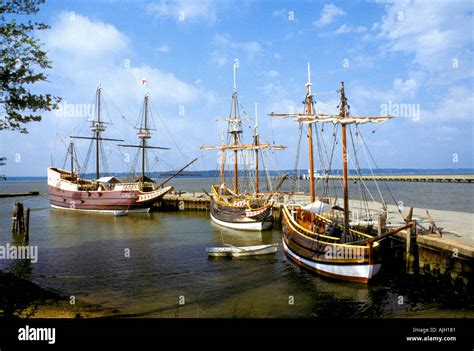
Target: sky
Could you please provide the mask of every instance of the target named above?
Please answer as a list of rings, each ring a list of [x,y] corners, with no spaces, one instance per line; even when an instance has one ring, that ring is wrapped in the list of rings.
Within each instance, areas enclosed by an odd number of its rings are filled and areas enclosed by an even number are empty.
[[[255,102],[258,106],[258,123],[261,141],[287,145],[288,149],[271,153],[266,164],[272,169],[294,169],[298,142],[298,124],[291,120],[270,118],[269,113],[302,112],[309,63],[317,113],[337,113],[339,82],[345,81],[345,91],[353,115],[391,115],[395,118],[381,125],[360,125],[360,132],[379,168],[473,168],[473,109],[474,105],[473,4],[469,1],[291,1],[165,0],[157,1],[101,0],[71,1],[47,0],[34,19],[51,25],[51,29],[37,33],[54,67],[47,71],[48,82],[30,86],[32,92],[48,92],[62,97],[61,110],[43,114],[42,122],[27,124],[29,134],[1,131],[0,136],[0,155],[8,157],[8,163],[0,171],[8,176],[44,176],[49,165],[62,166],[70,134],[88,135],[87,113],[99,82],[103,88],[108,124],[107,136],[137,142],[134,128],[141,107],[145,88],[139,81],[146,78],[156,127],[150,144],[169,147],[170,151],[154,151],[150,163],[156,172],[177,169],[195,157],[199,158],[190,170],[217,169],[218,156],[215,151],[201,151],[200,145],[219,145],[225,122],[218,119],[228,117],[232,103],[233,69],[237,59],[236,84],[240,104],[248,117],[255,118]],[[112,144],[106,144],[107,170],[114,172],[126,172],[134,156]],[[308,169],[306,135],[303,134],[298,168]],[[79,160],[85,160],[88,142],[76,141]],[[251,141],[254,118],[244,126],[244,139]],[[332,126],[326,126],[323,140],[331,146]],[[369,165],[369,156],[362,154],[359,161],[362,167]],[[334,168],[340,168],[340,151],[335,151]]]

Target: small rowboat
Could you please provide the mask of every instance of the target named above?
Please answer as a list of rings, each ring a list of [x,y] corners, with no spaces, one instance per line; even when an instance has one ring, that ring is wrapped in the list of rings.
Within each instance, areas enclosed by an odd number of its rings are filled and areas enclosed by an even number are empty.
[[[249,256],[260,255],[273,254],[277,252],[278,246],[278,242],[276,244],[238,247],[227,244],[225,244],[225,247],[212,247],[206,248],[206,252],[207,252],[209,256],[218,257],[236,257]]]

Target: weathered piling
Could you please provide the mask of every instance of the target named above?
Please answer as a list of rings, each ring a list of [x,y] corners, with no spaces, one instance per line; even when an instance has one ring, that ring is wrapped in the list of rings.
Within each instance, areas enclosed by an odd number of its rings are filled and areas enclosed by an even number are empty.
[[[414,274],[418,272],[418,253],[416,229],[416,221],[412,221],[413,225],[407,229],[406,234],[406,250],[405,254],[406,272],[409,274]]]
[[[15,204],[14,207],[12,218],[12,233],[16,233],[17,232],[18,218],[18,204]]]
[[[24,233],[24,239],[25,245],[28,244],[29,240],[29,230],[30,212],[30,208],[26,208],[24,215],[24,226],[25,224]]]
[[[14,206],[13,214],[12,219],[12,232],[15,234],[23,232],[24,228],[24,213],[23,204],[19,202],[16,202]]]
[[[18,202],[14,206],[12,218],[12,233],[14,236],[24,234],[24,240],[27,244],[29,240],[29,231],[30,213],[30,209],[28,208],[25,209],[22,203]]]

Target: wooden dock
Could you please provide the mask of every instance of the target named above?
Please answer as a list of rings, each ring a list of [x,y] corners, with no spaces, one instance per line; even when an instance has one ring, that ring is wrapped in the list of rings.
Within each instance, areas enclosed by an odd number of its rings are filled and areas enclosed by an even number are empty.
[[[474,174],[466,174],[464,175],[379,175],[373,176],[369,175],[357,176],[349,176],[348,179],[351,180],[356,180],[361,179],[365,181],[382,181],[405,182],[430,182],[453,183],[470,183],[474,182]],[[338,175],[332,175],[328,176],[318,176],[314,179],[319,180],[327,178],[331,180],[342,180],[343,177]],[[299,177],[289,177],[293,179],[297,178],[302,179],[308,179],[308,175],[305,174]]]
[[[31,192],[17,193],[0,193],[0,198],[14,197],[31,196],[37,196],[39,195],[39,191],[29,191]]]

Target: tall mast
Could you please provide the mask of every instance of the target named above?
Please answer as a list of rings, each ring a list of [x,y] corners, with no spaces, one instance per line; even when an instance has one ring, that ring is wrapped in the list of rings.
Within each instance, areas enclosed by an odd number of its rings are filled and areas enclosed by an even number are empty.
[[[256,171],[255,180],[255,186],[256,194],[258,194],[259,190],[259,159],[258,148],[256,148],[255,151],[255,173]],[[259,145],[258,123],[258,116],[257,103],[255,103],[255,114],[256,122],[254,132],[254,145],[257,146]]]
[[[342,132],[342,145],[343,167],[343,178],[344,200],[344,235],[349,235],[349,206],[348,183],[347,155],[346,130],[346,124],[342,122],[341,134]],[[346,110],[346,100],[344,88],[344,83],[345,82],[341,81],[341,87],[340,92],[341,96],[340,117],[343,118],[347,117]]]
[[[236,77],[236,66],[235,62],[233,67],[234,71],[234,75],[233,96],[233,117],[232,128],[231,132],[233,135],[233,145],[236,146],[238,145],[238,134],[241,132],[240,127],[240,121],[237,120],[237,100]],[[234,151],[234,192],[238,194],[238,152],[236,148]]]
[[[220,184],[223,184],[225,181],[225,151],[223,150],[221,150],[221,155],[220,174]],[[221,142],[221,146],[224,146],[225,144],[224,134],[224,130],[222,131]]]
[[[100,82],[97,87],[96,94],[96,103],[95,119],[92,120],[90,129],[93,133],[91,137],[79,136],[70,136],[71,138],[78,139],[84,139],[91,140],[91,147],[95,139],[96,147],[96,179],[100,179],[100,145],[101,141],[124,141],[120,139],[102,138],[102,132],[104,132],[106,128],[105,127],[106,122],[101,121],[101,92],[102,90]]]
[[[142,132],[139,136],[142,140],[142,182],[146,181],[145,180],[145,175],[146,153],[146,139],[150,138],[150,134],[148,130],[148,121],[147,123],[148,117],[148,94],[146,91],[144,99],[144,123],[141,132]]]
[[[125,147],[137,148],[141,149],[141,156],[142,160],[141,165],[141,182],[145,184],[146,155],[147,149],[152,149],[169,150],[169,148],[156,146],[152,146],[148,145],[147,140],[151,138],[152,134],[151,133],[152,128],[149,127],[148,118],[149,120],[149,101],[148,84],[144,96],[143,111],[143,119],[141,120],[137,135],[140,141],[138,145],[123,144],[119,144],[118,146]],[[147,84],[147,80],[141,80],[143,81]]]
[[[313,202],[315,201],[314,171],[313,152],[312,129],[312,125],[310,122],[308,125],[308,152],[309,162],[310,184],[310,201]],[[307,92],[306,97],[307,109],[307,114],[313,114],[312,107],[312,98],[311,87],[312,85],[310,81],[310,65],[308,62],[308,81],[306,84],[306,88]]]
[[[96,179],[99,179],[100,176],[99,167],[100,142],[99,138],[100,134],[100,124],[101,114],[100,116],[101,108],[101,89],[100,84],[97,89],[97,118],[96,139]]]
[[[96,93],[97,95],[97,120],[93,121],[91,129],[95,134],[94,138],[96,142],[96,179],[100,179],[100,140],[101,132],[105,130],[105,128],[101,120],[101,86],[99,82]]]
[[[73,181],[74,175],[74,144],[72,138],[70,141],[70,148],[71,166],[71,181]]]

